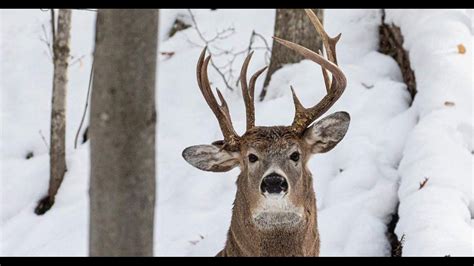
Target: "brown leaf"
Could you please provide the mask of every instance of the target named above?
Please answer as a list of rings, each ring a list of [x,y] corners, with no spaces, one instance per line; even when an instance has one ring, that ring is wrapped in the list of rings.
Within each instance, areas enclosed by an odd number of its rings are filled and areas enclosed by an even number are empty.
[[[172,51],[170,52],[160,52],[160,54],[167,57],[168,60],[170,58],[176,53]]]
[[[464,54],[466,53],[466,49],[464,45],[463,44],[459,44],[458,46],[457,44],[458,53],[460,54]]]
[[[446,101],[445,100],[444,105],[450,107],[455,106],[455,103],[451,101]]]

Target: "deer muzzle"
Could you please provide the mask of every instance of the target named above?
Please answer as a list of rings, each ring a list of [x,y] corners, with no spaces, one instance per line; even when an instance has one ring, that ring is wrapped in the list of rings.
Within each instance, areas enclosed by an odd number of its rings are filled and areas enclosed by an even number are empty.
[[[288,190],[288,183],[286,179],[282,176],[278,174],[274,173],[271,173],[263,178],[261,184],[260,188],[262,193],[267,194],[265,193],[272,194],[277,194],[286,193]]]

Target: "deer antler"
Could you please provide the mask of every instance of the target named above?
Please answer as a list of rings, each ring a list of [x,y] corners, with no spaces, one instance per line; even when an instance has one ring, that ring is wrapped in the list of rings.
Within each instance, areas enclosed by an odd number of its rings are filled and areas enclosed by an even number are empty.
[[[336,45],[341,35],[340,34],[334,38],[330,38],[325,31],[320,21],[311,9],[305,9],[306,12],[315,28],[322,37],[328,59],[317,53],[295,43],[281,39],[277,37],[272,37],[279,43],[297,52],[306,58],[320,65],[322,69],[326,87],[327,93],[321,101],[315,105],[309,108],[304,108],[292,88],[291,87],[295,108],[295,114],[293,122],[291,126],[294,131],[298,134],[303,133],[306,128],[313,122],[327,111],[340,97],[344,91],[347,83],[346,78],[341,69],[337,66]],[[328,75],[327,70],[332,74],[333,79],[331,82]]]
[[[236,151],[239,147],[239,142],[240,138],[235,131],[233,127],[229,110],[227,104],[220,91],[217,88],[217,91],[221,104],[219,105],[213,93],[209,82],[207,70],[208,66],[211,56],[208,56],[205,58],[207,47],[205,47],[201,53],[198,61],[197,68],[197,77],[198,85],[205,100],[217,119],[223,135],[224,137],[224,144],[223,148],[230,151]]]
[[[211,56],[205,57],[207,47],[202,51],[197,64],[197,77],[198,85],[204,98],[216,117],[224,137],[223,149],[234,151],[238,150],[239,146],[240,136],[234,131],[228,106],[220,91],[216,88],[221,104],[219,105],[212,91],[208,77],[207,69]],[[256,72],[251,78],[249,84],[247,84],[247,71],[249,63],[253,54],[253,52],[246,57],[241,70],[240,79],[246,111],[247,121],[247,131],[255,126],[255,115],[254,100],[255,84],[258,77],[265,71],[267,67],[265,67]]]
[[[258,71],[251,77],[249,87],[247,84],[247,72],[248,66],[254,52],[251,52],[246,58],[241,69],[240,78],[242,93],[245,105],[247,121],[246,128],[247,131],[254,127],[255,127],[255,115],[254,100],[255,84],[257,79],[267,68],[266,66]]]

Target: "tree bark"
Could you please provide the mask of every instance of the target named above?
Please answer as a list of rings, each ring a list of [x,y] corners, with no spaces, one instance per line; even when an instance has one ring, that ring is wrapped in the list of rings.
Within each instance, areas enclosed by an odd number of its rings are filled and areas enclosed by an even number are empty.
[[[322,39],[317,33],[303,9],[277,9],[275,18],[274,35],[283,39],[300,44],[314,51],[322,50]],[[271,58],[269,68],[264,83],[263,89],[260,95],[261,102],[265,97],[272,75],[286,64],[290,64],[297,63],[304,59],[301,55],[273,41]],[[323,24],[323,9],[313,9],[313,10]]]
[[[155,85],[158,31],[158,10],[107,10],[99,9],[97,19],[93,85],[91,101],[90,126],[91,157],[90,204],[90,256],[153,256],[153,240],[155,189],[155,130],[156,122],[155,99]]]
[[[59,9],[58,16],[57,31],[54,30],[54,19],[52,19],[53,36],[53,56],[54,72],[53,81],[52,104],[50,138],[50,180],[49,184],[48,195],[41,200],[35,209],[35,213],[42,215],[51,208],[55,201],[55,197],[62,182],[67,169],[65,155],[66,119],[65,114],[68,77],[67,73],[68,67],[71,21],[71,10],[65,9]]]

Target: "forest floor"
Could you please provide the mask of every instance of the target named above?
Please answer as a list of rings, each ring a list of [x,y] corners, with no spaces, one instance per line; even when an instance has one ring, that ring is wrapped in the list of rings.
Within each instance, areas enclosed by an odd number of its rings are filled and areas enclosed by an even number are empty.
[[[325,10],[325,28],[331,36],[342,33],[338,48],[339,63],[349,81],[345,93],[327,114],[344,110],[351,114],[351,126],[344,140],[331,152],[315,156],[308,165],[314,175],[322,256],[390,256],[392,250],[386,229],[397,210],[400,218],[394,230],[398,238],[404,236],[403,255],[472,256],[474,235],[473,156],[473,39],[472,12],[461,10],[386,10],[387,21],[400,25],[416,78],[418,93],[412,103],[396,61],[378,52],[378,28],[381,22],[381,10]],[[48,150],[52,76],[52,61],[47,42],[50,38],[49,13],[41,10],[0,10],[1,147],[0,152],[0,255],[61,255],[84,256],[88,255],[89,183],[89,141],[74,148],[74,140],[86,99],[93,49],[95,12],[74,10],[72,18],[72,57],[67,105],[67,173],[53,208],[42,217],[33,213],[37,202],[47,191],[49,172]],[[249,74],[269,63],[264,40],[271,45],[275,11],[270,9],[220,10],[215,11],[200,9],[191,11],[201,33],[192,27],[178,32],[171,38],[166,37],[177,16],[187,23],[193,23],[188,10],[161,10],[158,77],[157,194],[155,255],[213,256],[223,247],[229,225],[238,169],[225,173],[204,173],[187,164],[181,156],[182,149],[192,145],[210,143],[221,138],[218,125],[200,94],[195,81],[195,65],[206,40],[214,39],[209,46],[216,64],[222,68],[231,60],[232,76],[228,82],[234,90],[228,90],[217,71],[209,71],[213,86],[221,88],[229,104],[236,130],[243,133],[245,125],[244,105],[235,82],[246,53],[234,54],[247,49],[253,30],[264,38],[254,38],[255,53],[249,67]],[[291,122],[294,110],[289,87],[293,86],[305,106],[315,103],[326,94],[320,68],[312,62],[304,61],[286,66],[272,76],[266,100],[256,104],[256,125],[285,125]],[[264,78],[257,83],[257,96]]]

